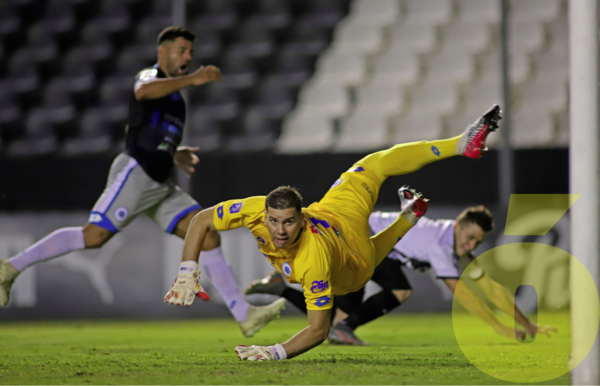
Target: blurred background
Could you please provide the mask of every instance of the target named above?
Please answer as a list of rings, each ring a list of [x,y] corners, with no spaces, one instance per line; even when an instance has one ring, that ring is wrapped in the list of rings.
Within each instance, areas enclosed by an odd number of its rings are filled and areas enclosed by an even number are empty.
[[[212,63],[223,69],[223,82],[190,89],[185,93],[188,109],[184,145],[199,146],[201,162],[190,182],[181,177],[179,183],[206,208],[224,200],[264,194],[283,183],[298,187],[309,204],[320,199],[342,172],[366,154],[403,142],[456,136],[493,104],[509,100],[510,115],[500,128],[510,127],[510,140],[501,152],[501,134],[490,135],[490,155],[478,161],[456,158],[427,166],[415,174],[388,179],[382,188],[377,210],[398,210],[396,189],[407,183],[431,198],[430,217],[455,218],[467,205],[486,204],[496,215],[496,230],[478,251],[508,242],[533,241],[548,243],[568,251],[568,216],[563,217],[548,237],[502,237],[509,193],[568,193],[568,46],[567,3],[563,0],[511,0],[504,21],[501,0],[0,0],[0,258],[11,257],[58,227],[84,225],[90,209],[104,188],[112,160],[124,147],[128,102],[136,72],[156,62],[156,35],[166,26],[183,23],[197,35],[194,67]],[[147,218],[139,218],[100,251],[75,253],[29,269],[17,279],[9,308],[0,310],[0,320],[99,317],[153,318],[223,316],[229,313],[209,283],[203,283],[216,300],[184,310],[161,303],[175,276],[183,242],[163,233]],[[255,247],[255,241],[245,229],[222,234],[225,254],[241,287],[269,272],[270,266]],[[451,296],[432,275],[407,272],[415,291],[399,312],[450,311]],[[547,268],[547,277],[566,277],[568,259]],[[273,299],[254,295],[248,299],[257,305]],[[502,45],[504,41],[509,61],[503,73]],[[510,272],[513,278],[527,270],[522,266]],[[501,153],[513,160],[512,167],[502,160]]]

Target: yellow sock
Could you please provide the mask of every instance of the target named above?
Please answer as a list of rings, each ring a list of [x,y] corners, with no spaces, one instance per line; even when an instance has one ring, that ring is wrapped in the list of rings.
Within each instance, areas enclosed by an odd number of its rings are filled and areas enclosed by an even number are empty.
[[[456,152],[456,146],[460,136],[448,139],[432,141],[422,141],[396,145],[390,149],[371,154],[358,163],[366,166],[375,173],[382,184],[386,177],[405,174],[413,172],[430,163],[457,155]]]
[[[376,253],[376,266],[390,253],[394,246],[413,226],[411,222],[402,216],[398,216],[398,218],[387,228],[376,235],[371,237]]]

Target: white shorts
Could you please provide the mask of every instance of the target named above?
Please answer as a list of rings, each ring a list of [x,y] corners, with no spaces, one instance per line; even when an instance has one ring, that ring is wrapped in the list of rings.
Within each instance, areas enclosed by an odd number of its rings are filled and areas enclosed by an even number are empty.
[[[173,233],[178,222],[188,214],[202,207],[193,198],[182,190],[170,179],[162,183],[157,182],[148,176],[135,159],[126,154],[122,153],[113,160],[105,190],[94,206],[90,215],[89,222],[99,226],[115,234],[123,229],[141,213],[149,217],[168,233]]]

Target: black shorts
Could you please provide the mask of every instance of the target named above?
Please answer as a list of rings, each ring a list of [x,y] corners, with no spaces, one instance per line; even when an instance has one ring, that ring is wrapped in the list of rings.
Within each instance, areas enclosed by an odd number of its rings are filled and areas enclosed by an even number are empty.
[[[402,269],[402,264],[400,261],[386,257],[376,268],[371,279],[373,281],[382,287],[383,291],[400,290],[411,290],[412,288]],[[334,301],[336,307],[349,314],[361,304],[364,296],[365,287],[358,290],[358,291],[341,296],[336,296]]]

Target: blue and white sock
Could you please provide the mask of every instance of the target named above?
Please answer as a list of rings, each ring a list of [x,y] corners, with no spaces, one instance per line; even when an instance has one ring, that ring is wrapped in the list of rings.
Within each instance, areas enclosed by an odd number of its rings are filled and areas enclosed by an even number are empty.
[[[216,288],[228,307],[235,319],[239,322],[245,321],[247,316],[248,310],[250,306],[238,289],[237,283],[230,266],[224,258],[220,247],[207,251],[201,251],[201,259],[204,270],[212,284]]]
[[[57,230],[52,233],[28,248],[23,252],[13,257],[8,260],[15,268],[21,271],[34,264],[61,256],[72,251],[84,249],[85,245],[83,231],[83,227],[71,227]]]

